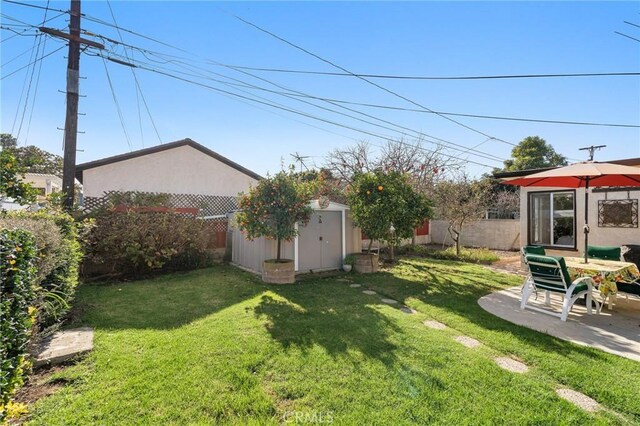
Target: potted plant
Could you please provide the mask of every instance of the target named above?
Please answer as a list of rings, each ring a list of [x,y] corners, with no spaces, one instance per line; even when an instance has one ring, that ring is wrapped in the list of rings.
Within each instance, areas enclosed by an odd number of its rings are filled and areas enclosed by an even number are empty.
[[[346,273],[351,272],[353,265],[355,262],[355,256],[352,254],[348,254],[343,260],[342,268]]]
[[[255,188],[251,188],[247,194],[241,194],[239,205],[241,212],[237,214],[237,221],[238,227],[248,239],[263,237],[277,240],[276,258],[265,260],[262,266],[262,278],[264,282],[282,284],[295,282],[294,260],[281,258],[282,241],[290,241],[298,235],[295,223],[307,224],[312,214],[312,210],[309,204],[312,192],[310,183],[299,182],[291,172],[282,171],[274,176],[262,179]]]

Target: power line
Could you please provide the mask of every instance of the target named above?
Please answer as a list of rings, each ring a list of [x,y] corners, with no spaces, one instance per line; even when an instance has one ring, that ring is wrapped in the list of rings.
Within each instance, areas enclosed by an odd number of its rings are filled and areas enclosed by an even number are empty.
[[[613,32],[624,37],[631,39],[635,41],[640,42],[640,39],[638,39],[634,37],[628,35],[617,31],[615,31]]]
[[[65,13],[69,13],[68,9],[67,11],[60,9],[54,9],[47,6],[47,7],[37,5],[33,4],[20,2],[12,0],[2,0],[3,2],[29,7],[41,9],[46,10],[50,10]]]
[[[142,131],[142,121],[140,113],[140,104],[138,96],[138,92],[140,94],[153,128],[160,143],[162,145],[162,140],[160,136],[156,125],[147,103],[143,92],[134,69],[131,67],[131,71],[136,87],[136,97],[138,109],[138,114],[141,136],[143,147],[144,145],[144,139]],[[107,4],[109,8],[113,21],[117,28],[117,31],[120,39],[124,44],[124,41],[120,29],[117,24],[117,23],[111,4],[110,0],[107,0]],[[129,59],[128,54],[124,48],[125,56]]]
[[[102,59],[107,78],[109,87],[111,92],[112,96],[123,131],[130,150],[133,150],[131,142],[125,123],[123,114],[114,89],[105,58],[103,56]]]
[[[234,97],[251,101],[257,103],[286,111],[292,113],[347,129],[385,140],[392,139],[387,136],[383,136],[366,130],[360,129],[330,120],[319,117],[300,111],[295,110],[287,107],[278,105],[242,95],[199,82],[191,80],[171,74],[167,72],[143,66],[138,66],[138,68],[163,75],[192,84],[210,89],[220,93],[226,94]],[[466,160],[466,162],[489,168],[495,168],[493,166],[471,160]],[[459,157],[444,153],[440,153],[442,156],[458,160],[460,160]],[[404,142],[400,143],[414,148],[417,146]],[[98,56],[104,59],[109,59],[98,53],[93,56]],[[433,152],[433,151],[421,148],[422,151]]]
[[[30,131],[30,127],[32,120],[38,93],[39,83],[43,61],[38,63],[38,69],[31,109],[29,116],[25,138],[25,146],[28,142],[28,139]],[[49,10],[50,0],[47,0],[46,8],[44,14],[43,20],[41,26],[43,26],[47,19],[47,15]],[[45,51],[48,38],[45,37],[42,49],[43,53]],[[34,67],[35,70],[35,64]]]
[[[56,53],[65,47],[65,44],[57,49],[54,50],[45,55],[40,58],[35,60],[24,66],[16,70],[9,74],[3,75],[0,79],[1,80],[3,80],[30,66],[37,62],[41,61],[50,56]]]
[[[244,23],[258,30],[275,38],[280,41],[297,49],[311,56],[359,79],[390,94],[406,101],[425,110],[430,111],[443,118],[467,129],[484,136],[507,144],[512,146],[516,146],[513,143],[494,137],[474,128],[449,117],[444,115],[441,115],[427,107],[408,98],[396,92],[386,88],[366,78],[357,75],[347,69],[328,60],[269,31],[259,26],[236,15],[230,14],[234,17]]]
[[[251,88],[276,94],[307,104],[320,109],[363,122],[377,127],[400,133],[405,136],[405,133],[389,127],[382,125],[347,114],[309,102],[294,98],[287,93],[279,92],[244,82],[235,78],[221,75],[217,73],[210,72],[235,81],[242,82],[242,84],[236,84],[223,81],[218,79],[171,70],[180,74],[206,79],[228,86],[233,86],[235,89],[245,93],[250,93],[236,87]],[[414,133],[427,142],[437,145],[445,146],[451,149],[462,152],[469,152],[469,147],[435,137],[370,115],[353,109],[335,105],[337,106],[394,126]],[[501,162],[505,159],[477,150],[476,155],[489,160]],[[278,84],[249,73],[246,73],[249,75],[284,89],[291,90]],[[428,141],[427,137],[436,140],[440,142]],[[313,96],[302,94],[304,96],[314,98]],[[124,65],[133,65],[128,63]]]
[[[640,76],[640,72],[618,72],[596,73],[578,73],[556,74],[525,74],[503,75],[465,76],[414,76],[381,74],[359,73],[330,72],[303,70],[299,70],[278,68],[267,68],[231,65],[225,65],[233,68],[257,71],[279,73],[306,74],[315,75],[357,77],[380,79],[419,80],[478,80],[501,79],[551,78],[588,77],[634,76]]]

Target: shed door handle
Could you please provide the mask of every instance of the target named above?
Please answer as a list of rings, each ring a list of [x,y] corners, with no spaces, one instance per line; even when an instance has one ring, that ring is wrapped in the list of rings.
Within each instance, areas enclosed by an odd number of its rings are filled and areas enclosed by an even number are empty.
[[[321,235],[319,238],[319,241],[322,241],[323,239],[323,238]]]

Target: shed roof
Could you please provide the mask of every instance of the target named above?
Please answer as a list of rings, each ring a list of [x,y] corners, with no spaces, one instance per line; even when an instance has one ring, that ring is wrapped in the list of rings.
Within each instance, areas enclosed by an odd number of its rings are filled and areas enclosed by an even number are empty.
[[[82,183],[83,171],[90,169],[131,159],[168,150],[178,148],[184,146],[189,146],[257,180],[262,179],[262,176],[242,166],[198,143],[189,138],[180,140],[139,150],[80,164],[76,166],[76,178]]]

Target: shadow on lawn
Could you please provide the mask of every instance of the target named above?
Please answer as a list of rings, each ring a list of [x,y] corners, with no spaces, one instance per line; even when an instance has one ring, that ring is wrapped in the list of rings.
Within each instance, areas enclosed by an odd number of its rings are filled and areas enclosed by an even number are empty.
[[[215,267],[184,273],[177,273],[152,279],[134,282],[100,283],[88,285],[82,285],[79,289],[72,325],[88,325],[102,329],[170,329],[177,328],[252,298],[268,289],[253,275],[229,266],[213,266]]]
[[[468,265],[449,261],[437,262],[445,268],[435,269],[428,265],[413,261],[401,261],[400,267],[405,269],[403,271],[417,280],[405,279],[389,271],[382,272],[373,277],[367,279],[373,288],[407,304],[411,303],[409,299],[417,299],[425,304],[449,311],[464,318],[488,331],[499,333],[509,333],[526,344],[534,346],[543,351],[549,351],[562,355],[578,354],[597,359],[606,359],[609,355],[595,349],[577,346],[571,343],[509,322],[493,315],[481,308],[477,302],[481,297],[498,290],[515,285],[512,277],[488,271],[472,272]]]
[[[396,360],[395,351],[397,346],[389,340],[390,335],[401,331],[394,321],[367,304],[367,299],[357,290],[349,289],[344,285],[322,282],[296,284],[296,288],[271,288],[272,292],[277,294],[277,298],[267,295],[263,295],[259,305],[254,309],[255,317],[266,319],[266,328],[273,338],[285,348],[296,347],[307,353],[313,346],[318,345],[325,349],[327,353],[334,357],[352,350],[358,351],[368,357],[377,359],[388,365],[393,364]],[[329,286],[335,286],[335,291],[326,292]]]

